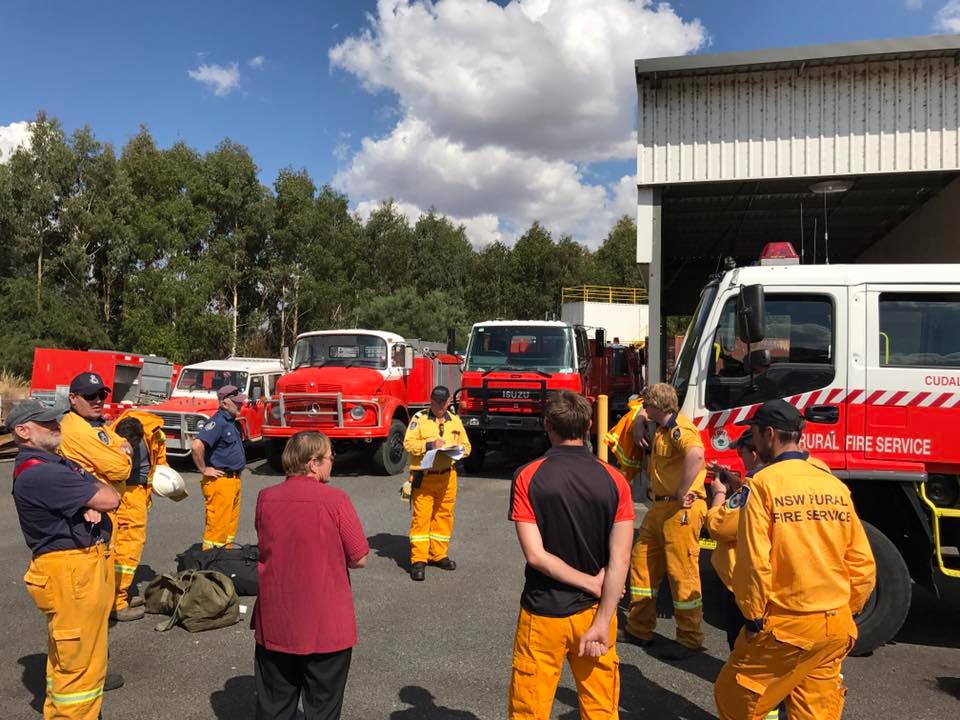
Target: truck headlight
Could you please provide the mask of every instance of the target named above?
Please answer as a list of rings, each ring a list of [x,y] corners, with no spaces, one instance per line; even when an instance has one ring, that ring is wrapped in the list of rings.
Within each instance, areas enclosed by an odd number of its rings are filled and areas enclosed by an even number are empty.
[[[349,415],[353,420],[358,421],[362,419],[365,415],[366,411],[364,407],[360,405],[356,405],[351,408]]]
[[[270,415],[275,421],[279,421],[281,418],[281,411],[279,405],[276,405],[270,409]]]

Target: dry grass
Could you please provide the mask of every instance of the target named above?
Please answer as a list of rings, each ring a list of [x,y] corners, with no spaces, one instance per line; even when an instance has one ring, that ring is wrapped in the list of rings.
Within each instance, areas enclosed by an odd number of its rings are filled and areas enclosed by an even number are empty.
[[[7,410],[18,401],[29,396],[30,392],[30,381],[5,369],[0,369],[0,420],[5,418]]]

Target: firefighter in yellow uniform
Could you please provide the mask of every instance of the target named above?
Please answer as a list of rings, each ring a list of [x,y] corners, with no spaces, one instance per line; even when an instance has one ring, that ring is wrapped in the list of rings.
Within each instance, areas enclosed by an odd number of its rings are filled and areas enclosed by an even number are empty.
[[[143,599],[138,596],[131,605],[128,597],[146,540],[148,514],[152,504],[152,492],[151,477],[156,466],[167,464],[165,437],[162,430],[163,420],[157,416],[146,411],[130,410],[123,413],[112,426],[114,431],[129,442],[133,448],[133,472],[127,483],[117,514],[117,522],[113,538],[113,551],[116,580],[116,595],[111,618],[120,621],[136,620],[144,616]]]
[[[780,399],[764,403],[749,422],[760,459],[767,464],[752,477],[740,512],[732,587],[746,624],[731,655],[715,682],[715,697],[721,720],[761,717],[784,700],[790,720],[837,720],[842,714],[846,691],[840,675],[842,661],[853,646],[858,633],[853,616],[862,610],[876,582],[876,566],[865,532],[855,511],[849,489],[833,475],[807,460],[809,456],[798,448],[804,422],[796,408]]]
[[[677,628],[677,645],[662,652],[664,659],[683,660],[702,650],[702,601],[699,571],[699,537],[706,513],[704,452],[698,429],[679,412],[676,391],[670,384],[658,383],[648,388],[644,395],[644,409],[648,417],[659,426],[653,439],[649,463],[650,495],[653,505],[644,518],[632,554],[630,580],[631,603],[627,626],[620,635],[620,640],[644,646],[651,644],[656,623],[656,595],[664,573],[668,575],[672,595]]]
[[[112,566],[108,544],[111,528],[107,513],[117,507],[120,499],[116,492],[68,459],[56,454],[61,438],[58,420],[63,411],[44,407],[36,400],[26,400],[13,407],[6,420],[19,451],[13,469],[13,495],[21,529],[32,556],[23,582],[38,609],[45,615],[48,627],[48,648],[46,668],[46,696],[42,712],[45,720],[98,720],[107,683],[108,614],[113,600]],[[7,700],[5,717],[19,716]]]
[[[631,398],[628,402],[628,411],[604,436],[603,440],[609,447],[614,456],[621,471],[629,482],[641,471],[644,450],[636,441],[634,433],[638,421],[642,424],[648,420],[643,410],[643,401],[639,398]]]
[[[132,449],[129,443],[115,433],[103,417],[104,403],[110,391],[98,374],[93,372],[79,374],[71,382],[69,389],[70,410],[60,422],[62,438],[59,454],[75,462],[99,480],[107,483],[122,497],[132,470]],[[112,526],[116,528],[116,511],[111,511],[109,515]]]
[[[411,498],[412,515],[410,528],[411,562],[410,576],[413,581],[424,581],[426,564],[450,571],[455,570],[456,564],[448,555],[448,545],[452,535],[457,487],[456,461],[447,452],[437,452],[430,467],[423,467],[425,455],[428,451],[462,447],[462,457],[467,457],[471,450],[470,442],[460,418],[450,410],[450,391],[441,385],[432,389],[430,408],[416,413],[408,426],[403,444],[410,457],[410,476],[402,491],[402,496]]]

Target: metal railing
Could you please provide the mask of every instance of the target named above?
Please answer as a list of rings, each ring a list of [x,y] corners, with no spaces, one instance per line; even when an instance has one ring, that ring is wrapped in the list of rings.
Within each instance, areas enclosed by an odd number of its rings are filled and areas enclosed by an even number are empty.
[[[594,285],[584,285],[580,286],[562,288],[561,299],[563,303],[574,302],[592,302],[618,304],[637,304],[646,303],[648,299],[647,290],[643,288],[621,287]]]

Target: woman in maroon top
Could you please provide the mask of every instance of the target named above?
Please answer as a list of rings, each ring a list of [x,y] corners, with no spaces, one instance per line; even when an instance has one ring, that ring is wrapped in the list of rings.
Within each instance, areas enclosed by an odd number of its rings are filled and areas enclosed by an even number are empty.
[[[370,548],[355,510],[346,492],[328,485],[334,457],[330,440],[318,431],[303,431],[292,436],[281,457],[287,480],[259,492],[256,510],[256,524],[260,553],[258,568],[259,593],[252,619],[256,642],[255,676],[258,699],[257,720],[294,720],[301,695],[306,720],[336,720],[340,715],[352,648],[356,641],[356,623],[348,568],[363,568]]]

